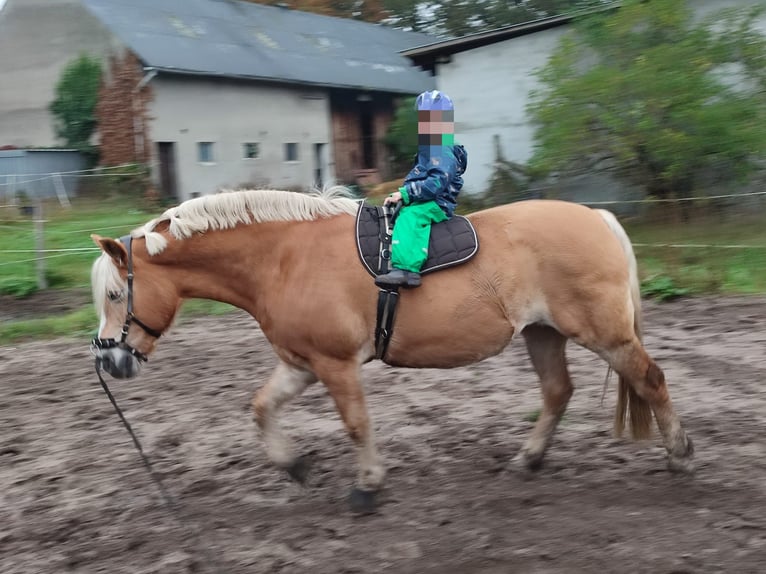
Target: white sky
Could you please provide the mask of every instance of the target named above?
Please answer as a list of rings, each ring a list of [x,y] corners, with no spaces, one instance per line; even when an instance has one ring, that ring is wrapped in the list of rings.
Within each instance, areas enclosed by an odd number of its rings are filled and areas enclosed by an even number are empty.
[[[7,0],[0,0],[0,9],[1,11],[3,7],[6,1]]]

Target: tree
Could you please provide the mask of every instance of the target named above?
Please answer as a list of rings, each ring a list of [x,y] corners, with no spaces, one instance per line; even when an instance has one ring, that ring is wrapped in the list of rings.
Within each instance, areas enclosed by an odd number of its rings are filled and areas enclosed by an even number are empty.
[[[435,4],[433,26],[440,34],[457,37],[562,14],[575,11],[592,6],[609,4],[602,0],[443,0]]]
[[[57,137],[63,140],[66,146],[85,151],[91,148],[90,139],[97,125],[95,113],[101,76],[101,66],[99,60],[82,54],[71,62],[65,67],[55,88],[55,98],[49,108],[54,118],[54,129]]]
[[[418,119],[415,96],[401,99],[397,106],[394,117],[384,139],[392,155],[394,172],[398,172],[409,170],[418,149]]]
[[[564,13],[586,6],[608,4],[611,0],[403,0],[247,0],[252,2],[270,5],[286,4],[292,9],[333,16],[358,19],[414,31],[446,36],[459,36]]]
[[[295,10],[310,12],[328,16],[358,19],[369,22],[380,22],[387,14],[383,6],[383,0],[257,0],[246,0],[251,2],[268,5],[286,5]]]
[[[528,110],[537,127],[536,149],[529,165],[539,174],[591,168],[607,159],[622,176],[641,182],[649,192],[659,196],[690,194],[702,177],[726,178],[749,173],[766,150],[766,131],[762,130],[766,100],[766,39],[754,29],[754,20],[761,11],[723,11],[697,24],[685,4],[676,0],[628,1],[618,10],[576,20],[573,33],[564,38],[538,76],[543,88],[533,92]]]

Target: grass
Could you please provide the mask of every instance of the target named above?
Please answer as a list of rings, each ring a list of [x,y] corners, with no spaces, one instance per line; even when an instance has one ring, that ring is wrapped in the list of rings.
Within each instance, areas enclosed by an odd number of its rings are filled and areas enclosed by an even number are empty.
[[[663,225],[654,224],[626,223],[625,227],[634,244],[641,277],[645,287],[651,288],[652,283],[664,282],[679,290],[686,290],[685,294],[745,294],[766,293],[766,214],[758,218],[744,218],[738,221],[702,220],[689,223],[667,223]],[[696,245],[705,247],[680,247],[650,246],[646,244],[673,245]],[[727,245],[740,246],[728,249]]]
[[[6,345],[27,340],[56,338],[64,336],[89,340],[97,334],[98,319],[92,305],[63,315],[15,321],[0,322],[0,345]],[[194,299],[186,301],[183,306],[175,324],[182,324],[187,320],[195,317],[224,315],[236,310],[233,306],[215,301]]]
[[[92,307],[84,308],[74,312],[59,316],[6,322],[0,323],[0,344],[5,345],[26,340],[53,338],[63,336],[78,338],[83,337],[92,337],[98,324],[98,320]]]
[[[143,210],[127,199],[109,200],[96,200],[79,198],[73,201],[72,209],[64,209],[56,203],[49,202],[44,207],[44,249],[89,249],[85,251],[54,252],[45,254],[46,278],[50,288],[84,287],[88,285],[90,266],[98,254],[98,249],[90,238],[91,232],[118,238],[149,219],[156,213]],[[19,296],[29,295],[37,289],[37,274],[34,252],[16,252],[10,251],[35,250],[34,223],[28,218],[22,218],[10,209],[2,209],[0,216],[0,294]]]
[[[664,300],[679,296],[702,294],[743,294],[766,293],[766,213],[757,218],[741,216],[727,220],[699,217],[690,223],[684,223],[672,213],[659,211],[648,215],[657,223],[624,220],[624,224],[635,246],[644,295]],[[117,238],[160,213],[163,208],[143,205],[141,200],[125,198],[96,199],[80,197],[74,199],[72,209],[63,209],[56,202],[45,205],[45,249],[88,249],[82,252],[49,253],[46,263],[49,287],[59,289],[80,289],[88,287],[90,268],[98,252],[90,237],[91,232]],[[36,290],[35,261],[22,261],[34,258],[34,253],[13,253],[8,250],[34,249],[35,242],[32,221],[0,209],[0,290],[0,294],[19,296],[29,295]],[[90,307],[61,316],[0,323],[0,345],[27,339],[63,336],[92,336],[97,322],[94,310]],[[211,301],[192,300],[185,303],[179,322],[189,317],[224,314],[234,310],[232,306]],[[697,248],[656,247],[657,244],[704,244],[710,247]],[[381,185],[372,202],[378,204],[389,190]],[[734,249],[722,248],[721,245],[740,245],[745,247]]]

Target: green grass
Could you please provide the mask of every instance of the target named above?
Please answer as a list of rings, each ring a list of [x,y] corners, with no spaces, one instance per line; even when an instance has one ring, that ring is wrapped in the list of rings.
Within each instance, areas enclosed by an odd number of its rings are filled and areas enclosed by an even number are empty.
[[[55,202],[48,202],[44,208],[44,249],[89,249],[81,252],[45,253],[46,277],[50,288],[62,288],[83,287],[88,286],[90,267],[98,254],[98,249],[90,238],[90,233],[97,233],[105,236],[118,237],[147,221],[159,212],[148,212],[126,200],[108,200],[76,199],[71,209],[62,208]],[[3,209],[0,214],[3,220],[0,224],[0,294],[19,296],[29,295],[37,289],[37,273],[34,253],[15,253],[8,250],[35,250],[34,225],[30,219],[21,217],[7,209]]]
[[[634,223],[626,223],[625,227],[632,240],[639,264],[639,270],[646,292],[652,291],[652,283],[656,286],[665,283],[671,289],[686,290],[686,294],[745,294],[766,293],[766,214],[759,218],[745,218],[733,221],[706,220],[689,223],[667,223],[663,225]],[[644,244],[677,245],[697,245],[706,247],[653,247]],[[726,245],[742,246],[726,249]]]
[[[123,198],[109,199],[75,198],[70,209],[63,208],[55,201],[44,206],[44,249],[88,248],[83,252],[49,253],[46,263],[49,288],[65,290],[88,288],[92,263],[100,252],[90,237],[91,233],[117,238],[161,213],[163,208],[145,209],[140,201]],[[8,250],[35,249],[33,223],[15,212],[0,214],[4,219],[0,224],[0,294],[21,297],[30,295],[37,290],[35,261],[22,261],[34,258],[34,253],[9,253]],[[15,321],[3,321],[0,325],[0,344],[7,344],[24,340],[48,338],[61,336],[92,337],[98,325],[95,309],[90,305],[82,309],[62,315]],[[188,300],[182,307],[179,320],[205,315],[221,315],[234,310],[232,306],[214,301],[200,300]]]
[[[94,337],[98,324],[98,320],[92,307],[88,307],[65,315],[0,323],[0,344],[5,345],[26,340],[39,339],[46,339],[64,336],[78,338]]]

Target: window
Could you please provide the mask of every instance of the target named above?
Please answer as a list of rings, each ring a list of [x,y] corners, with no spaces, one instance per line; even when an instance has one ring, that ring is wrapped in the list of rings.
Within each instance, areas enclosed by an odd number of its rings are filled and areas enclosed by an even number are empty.
[[[285,161],[298,161],[298,143],[285,143]]]
[[[254,159],[258,158],[260,154],[259,145],[258,143],[254,143],[245,143],[243,146],[243,157],[246,159]]]
[[[213,151],[213,142],[198,142],[198,161],[201,163],[210,163],[214,162]]]

